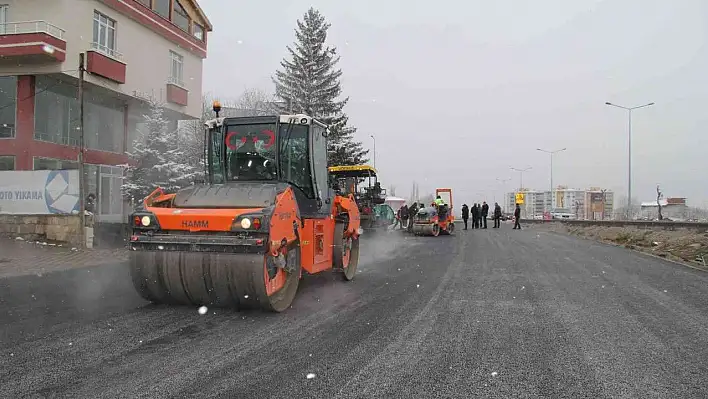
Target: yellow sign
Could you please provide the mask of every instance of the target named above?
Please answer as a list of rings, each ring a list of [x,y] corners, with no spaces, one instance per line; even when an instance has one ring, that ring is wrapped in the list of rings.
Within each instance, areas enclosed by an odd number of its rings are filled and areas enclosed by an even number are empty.
[[[515,196],[515,203],[518,204],[524,204],[524,193],[516,193]]]

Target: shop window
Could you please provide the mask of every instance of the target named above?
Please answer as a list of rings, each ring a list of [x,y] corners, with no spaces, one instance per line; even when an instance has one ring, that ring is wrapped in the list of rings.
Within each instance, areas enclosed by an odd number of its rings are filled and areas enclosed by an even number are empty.
[[[6,77],[0,77],[0,139],[5,138],[11,138],[15,137],[16,100],[17,90],[17,78],[13,76]]]
[[[72,161],[56,159],[52,158],[34,157],[33,162],[34,163],[33,168],[35,170],[73,170],[78,169],[78,164],[76,161]]]
[[[15,156],[0,156],[0,171],[11,171],[15,170]]]
[[[58,81],[39,75],[36,79],[35,110],[35,139],[63,145],[78,146],[80,137],[79,122],[79,106],[77,98],[77,87],[72,84]],[[119,153],[123,153],[125,107],[123,102],[108,95],[92,93],[88,89],[85,93],[84,111],[85,147],[93,149]]]

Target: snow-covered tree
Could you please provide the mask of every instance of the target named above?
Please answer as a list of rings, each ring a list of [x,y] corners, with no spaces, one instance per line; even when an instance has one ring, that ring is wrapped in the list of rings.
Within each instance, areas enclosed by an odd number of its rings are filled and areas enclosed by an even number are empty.
[[[348,101],[348,97],[340,100],[341,89],[340,78],[342,74],[341,69],[336,68],[339,58],[334,47],[325,46],[327,31],[330,25],[316,9],[310,8],[304,15],[303,20],[297,20],[296,41],[293,47],[287,46],[290,57],[281,61],[282,70],[277,70],[274,79],[276,99],[281,100],[280,113],[304,113],[320,119],[331,127],[328,139],[329,165],[351,165],[362,164],[368,161],[366,157],[368,150],[364,150],[362,144],[354,139],[355,128],[348,125],[348,116],[342,111]]]
[[[133,149],[129,154],[130,162],[126,170],[126,175],[122,189],[124,195],[136,201],[140,201],[157,187],[161,187],[167,191],[174,191],[189,185],[193,182],[199,171],[194,165],[190,165],[186,158],[185,146],[181,144],[181,140],[178,129],[172,129],[170,121],[165,117],[163,104],[156,100],[151,100],[149,113],[144,115],[145,129],[138,132],[138,136],[133,144]]]

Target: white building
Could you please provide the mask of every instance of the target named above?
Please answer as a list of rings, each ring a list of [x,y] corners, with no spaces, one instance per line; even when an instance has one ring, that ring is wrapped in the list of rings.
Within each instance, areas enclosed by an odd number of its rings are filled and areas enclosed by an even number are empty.
[[[79,143],[78,84],[79,54],[85,54],[84,127],[88,189],[97,195],[99,221],[123,221],[120,189],[123,169],[115,166],[127,163],[130,145],[146,111],[146,98],[158,98],[166,103],[168,118],[174,121],[201,117],[202,65],[207,53],[207,34],[213,28],[195,0],[6,0],[0,3],[0,167],[9,170],[75,169]]]
[[[524,203],[520,205],[522,218],[531,219],[538,219],[543,218],[544,210],[548,208],[551,201],[550,191],[537,191],[524,188],[521,192],[524,194]],[[515,206],[516,192],[507,193],[506,204],[508,210],[513,213]]]
[[[572,218],[593,220],[608,219],[612,217],[613,203],[613,193],[607,190],[603,191],[598,188],[580,189],[569,188],[564,186],[560,186],[552,191],[536,191],[525,188],[521,191],[524,195],[524,204],[520,205],[522,218],[533,219],[542,219],[545,212],[555,215],[561,215]],[[508,209],[514,209],[516,192],[507,194],[506,203]]]

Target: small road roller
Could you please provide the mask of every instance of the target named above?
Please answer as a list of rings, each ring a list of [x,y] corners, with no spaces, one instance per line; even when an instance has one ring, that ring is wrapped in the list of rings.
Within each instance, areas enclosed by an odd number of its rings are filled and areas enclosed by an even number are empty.
[[[440,236],[440,234],[449,235],[453,233],[455,229],[452,196],[452,190],[448,188],[438,188],[436,191],[436,197],[439,195],[446,205],[427,207],[420,209],[413,219],[412,232],[416,235]]]
[[[354,196],[337,195],[328,185],[327,154],[328,126],[304,114],[243,117],[219,117],[220,105],[215,102],[216,118],[206,122],[205,147],[206,181],[168,194],[158,187],[131,215],[130,268],[134,287],[142,297],[154,303],[180,305],[205,305],[240,309],[257,308],[280,313],[290,307],[303,275],[334,271],[348,281],[354,279],[359,259],[360,215]]]

